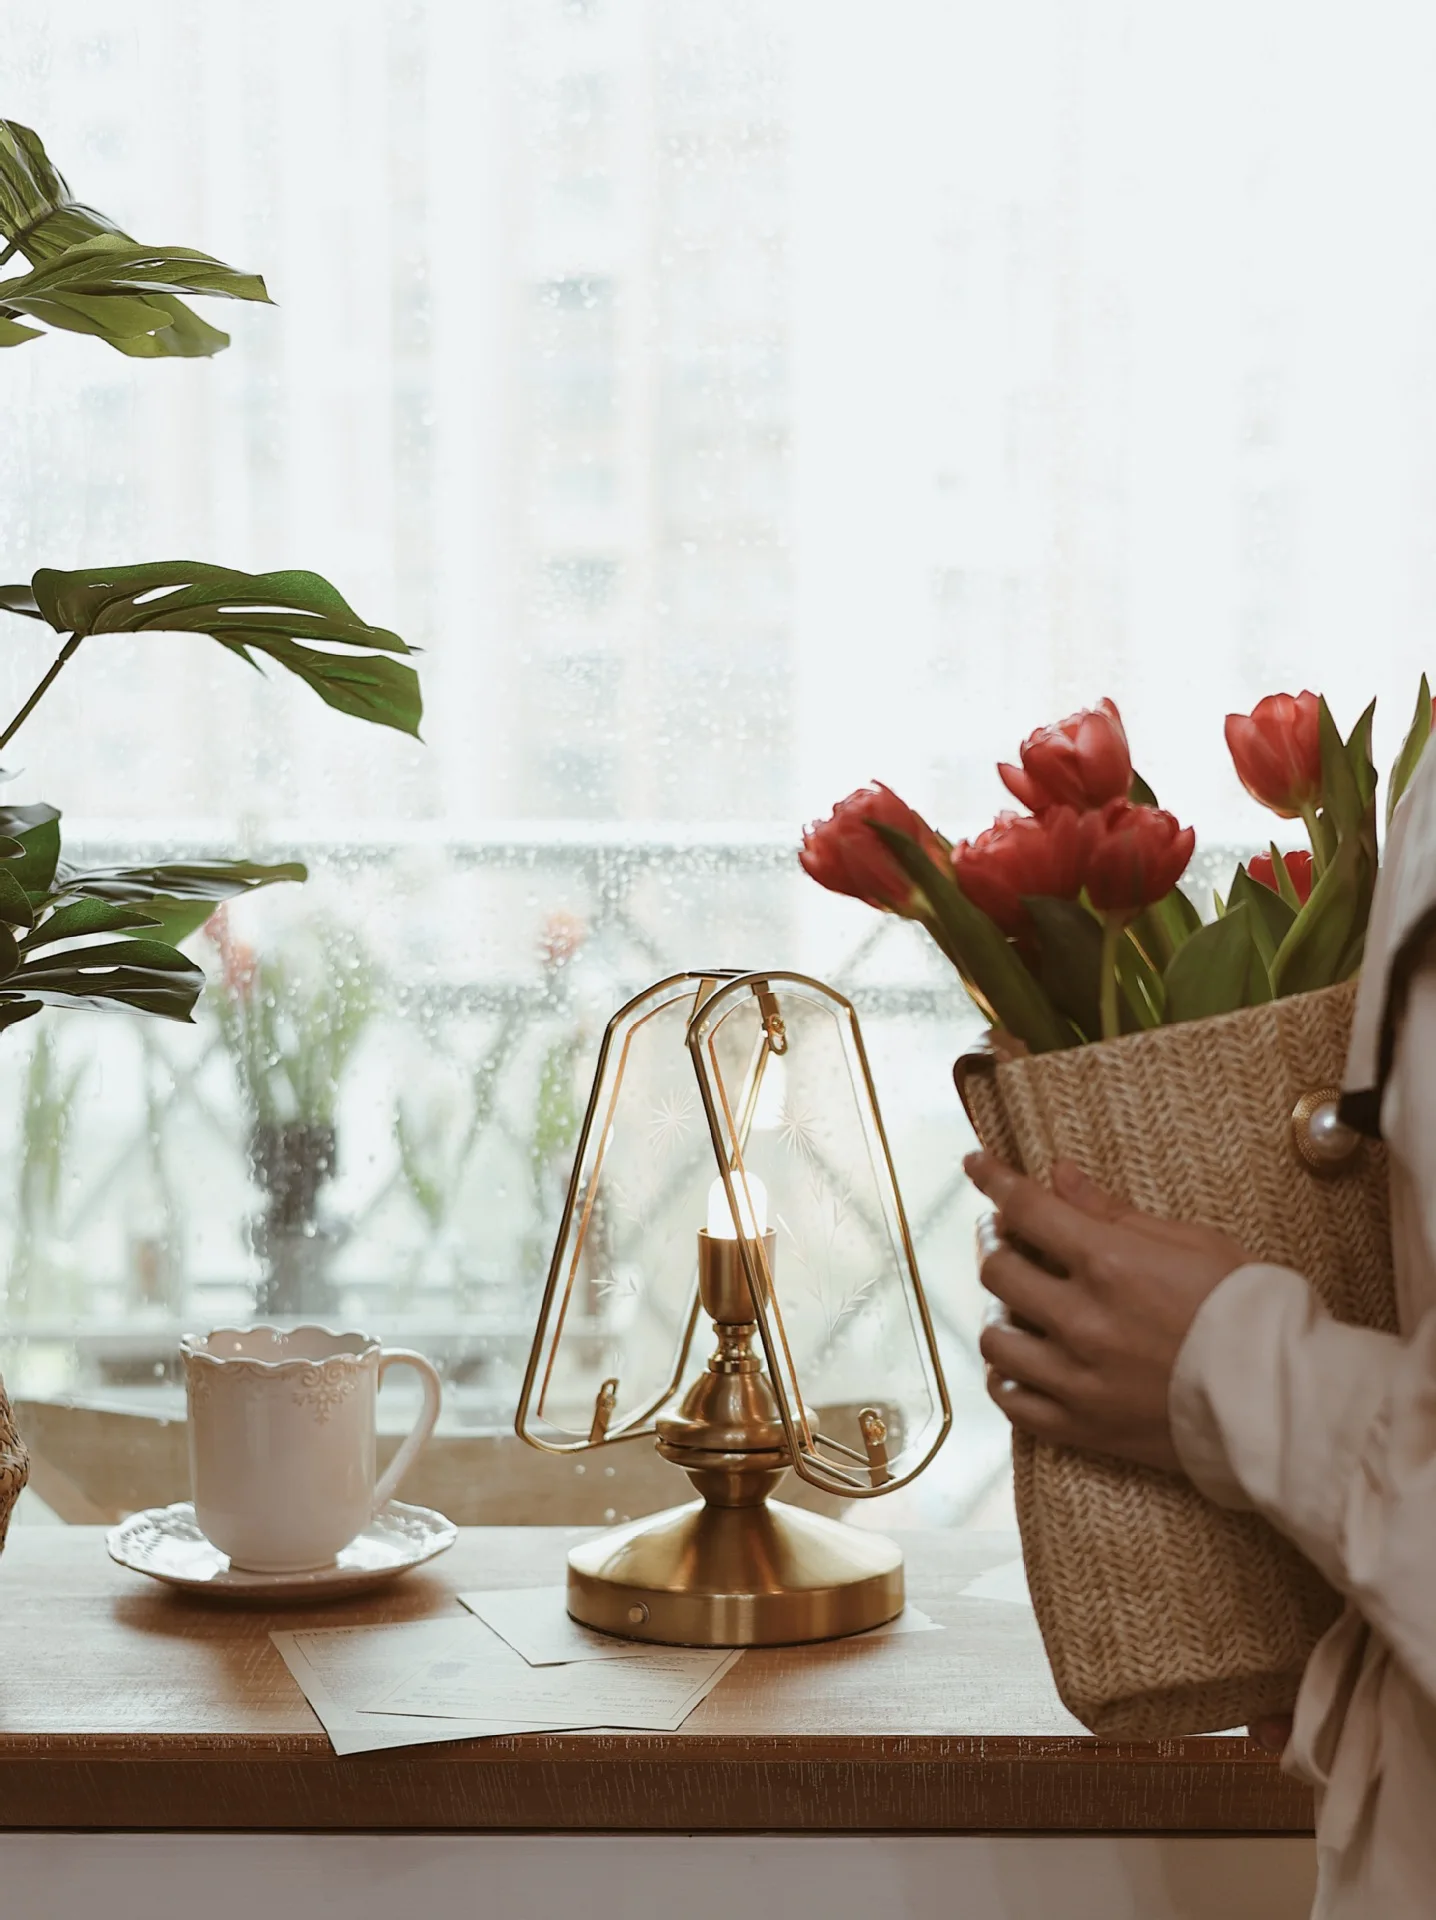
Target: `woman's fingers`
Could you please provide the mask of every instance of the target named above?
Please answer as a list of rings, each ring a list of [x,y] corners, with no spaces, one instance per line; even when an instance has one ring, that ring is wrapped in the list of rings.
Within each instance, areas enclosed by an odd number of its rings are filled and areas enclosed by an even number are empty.
[[[1078,1368],[1060,1344],[1041,1335],[1012,1325],[1006,1321],[992,1321],[982,1328],[979,1338],[979,1349],[985,1362],[1005,1379],[1059,1401],[1065,1401],[1079,1385]]]
[[[982,1286],[1005,1306],[1013,1318],[1046,1332],[1061,1331],[1071,1301],[1070,1283],[1044,1272],[1004,1239],[994,1215],[986,1215],[978,1222],[977,1241],[980,1260],[979,1275]]]
[[[1094,1224],[1086,1215],[1030,1178],[1021,1175],[984,1151],[968,1155],[963,1166],[978,1189],[996,1205],[1002,1216],[1004,1230],[1070,1269],[1078,1265],[1093,1243]]]
[[[1072,1424],[1066,1410],[1057,1400],[1004,1377],[998,1368],[988,1366],[986,1377],[987,1391],[997,1406],[1015,1427],[1054,1444],[1065,1444],[1068,1440]]]
[[[1111,1222],[1123,1219],[1133,1211],[1128,1204],[1106,1190],[1082,1171],[1073,1161],[1063,1159],[1053,1165],[1053,1188],[1060,1197],[1093,1219]]]

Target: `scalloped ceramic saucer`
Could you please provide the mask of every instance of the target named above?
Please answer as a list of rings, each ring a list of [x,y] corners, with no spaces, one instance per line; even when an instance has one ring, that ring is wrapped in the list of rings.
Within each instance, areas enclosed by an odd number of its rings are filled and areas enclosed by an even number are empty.
[[[190,1502],[134,1513],[112,1529],[105,1538],[110,1557],[120,1565],[182,1589],[230,1601],[276,1605],[318,1604],[363,1593],[432,1559],[449,1548],[457,1536],[457,1527],[439,1512],[391,1500],[328,1567],[288,1574],[252,1572],[231,1567],[228,1558],[201,1533]]]

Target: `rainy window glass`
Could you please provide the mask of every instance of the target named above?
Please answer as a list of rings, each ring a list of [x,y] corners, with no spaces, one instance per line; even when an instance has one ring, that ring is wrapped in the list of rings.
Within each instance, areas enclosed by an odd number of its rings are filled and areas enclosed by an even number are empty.
[[[690,967],[794,967],[837,985],[858,1008],[954,1402],[954,1435],[903,1505],[906,1519],[1003,1523],[1007,1434],[985,1397],[953,1060],[978,1030],[953,976],[910,925],[819,891],[795,865],[800,826],[869,778],[885,779],[953,838],[983,828],[1004,800],[993,769],[1032,727],[1109,694],[1122,705],[1137,764],[1208,849],[1256,847],[1267,831],[1221,751],[1221,717],[1271,691],[1319,685],[1347,724],[1378,693],[1384,762],[1423,665],[1435,602],[1436,255],[1419,241],[1435,147],[1436,24],[1410,5],[1349,22],[1282,0],[1186,11],[1123,0],[912,0],[876,9],[794,0],[246,0],[244,5],[36,0],[5,23],[2,112],[36,129],[77,194],[138,235],[198,247],[265,277],[276,306],[204,305],[234,343],[213,359],[136,360],[74,333],[0,353],[0,487],[5,573],[174,558],[322,572],[367,619],[422,647],[423,743],[345,719],[292,679],[180,634],[93,638],[27,727],[6,796],[61,805],[70,857],[91,864],[227,855],[306,862],[311,879],[241,900],[189,944],[212,980],[191,1027],[97,1013],[49,1013],[0,1037],[0,1364],[35,1436],[62,1402],[136,1417],[179,1413],[178,1335],[267,1315],[362,1326],[436,1357],[451,1435],[510,1429],[603,1023],[646,984]],[[85,1481],[79,1460],[33,1440],[54,1511],[90,1519],[176,1490]],[[7,618],[0,672],[10,713],[54,657],[43,628]],[[615,1481],[553,1518],[598,1520],[636,1500]]]

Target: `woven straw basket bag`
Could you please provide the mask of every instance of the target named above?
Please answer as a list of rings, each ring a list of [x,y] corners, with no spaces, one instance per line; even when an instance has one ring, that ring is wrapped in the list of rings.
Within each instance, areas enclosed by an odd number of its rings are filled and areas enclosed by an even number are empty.
[[[1303,1096],[1340,1086],[1356,992],[1348,984],[1225,1015],[1000,1064],[982,1053],[959,1061],[954,1075],[973,1126],[986,1149],[1042,1180],[1058,1157],[1070,1158],[1099,1183],[1146,1211],[1225,1229],[1261,1260],[1300,1270],[1342,1320],[1389,1330],[1395,1323],[1384,1153],[1370,1141],[1336,1171],[1314,1172],[1298,1151],[1294,1111]],[[1058,1690],[1069,1710],[1099,1737],[1143,1740],[1231,1728],[1291,1706],[1306,1659],[1341,1604],[1310,1564],[1260,1519],[1216,1508],[1178,1477],[1014,1436],[1016,1502],[1030,1590]]]

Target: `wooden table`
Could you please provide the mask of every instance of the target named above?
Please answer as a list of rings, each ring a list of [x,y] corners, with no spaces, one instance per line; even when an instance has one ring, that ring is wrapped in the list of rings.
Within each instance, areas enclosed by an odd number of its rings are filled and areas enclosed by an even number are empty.
[[[1009,1536],[936,1532],[905,1535],[910,1600],[944,1625],[945,1632],[748,1654],[677,1734],[527,1736],[338,1758],[268,1639],[271,1627],[408,1621],[453,1609],[458,1590],[557,1582],[574,1531],[539,1528],[468,1529],[444,1559],[365,1600],[283,1615],[227,1608],[181,1596],[110,1564],[99,1528],[15,1528],[0,1566],[0,1826],[11,1829],[678,1832],[737,1833],[1285,1833],[1310,1831],[1310,1799],[1243,1738],[1193,1738],[1156,1746],[1102,1745],[1080,1731],[1055,1699],[1031,1613],[1015,1604],[962,1597],[964,1583],[1014,1552]]]

